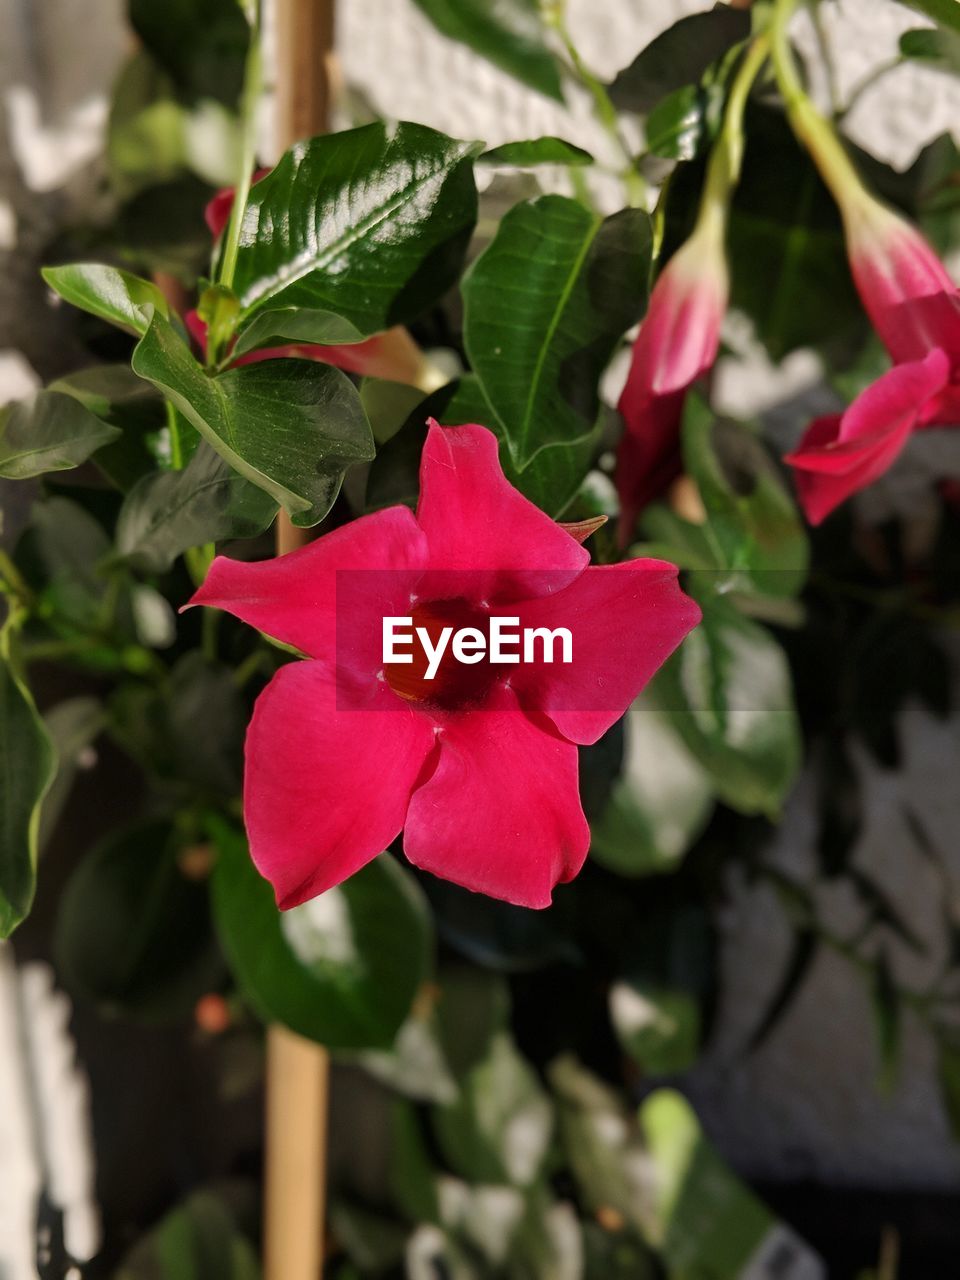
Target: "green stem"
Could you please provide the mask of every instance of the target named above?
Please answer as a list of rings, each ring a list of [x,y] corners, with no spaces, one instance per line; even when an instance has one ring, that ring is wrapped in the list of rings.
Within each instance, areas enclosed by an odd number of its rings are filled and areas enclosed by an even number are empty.
[[[23,578],[13,561],[6,551],[0,550],[0,586],[4,587],[7,594],[12,595],[23,605],[29,608],[35,601],[35,594]]]
[[[175,408],[169,400],[165,400],[164,403],[170,448],[170,462],[173,470],[182,470],[184,465],[184,456],[182,439],[178,420]]]
[[[250,43],[246,61],[241,109],[242,144],[241,148],[240,171],[235,187],[229,222],[226,230],[217,283],[228,289],[232,287],[236,269],[242,219],[249,195],[256,161],[256,116],[261,90],[262,69],[259,30],[259,4],[250,15]]]
[[[557,34],[567,56],[569,73],[590,93],[598,119],[623,157],[624,167],[620,175],[625,185],[628,202],[633,208],[642,206],[646,193],[646,183],[636,167],[634,154],[621,130],[619,114],[605,86],[585,64],[570,35],[566,22],[564,0],[553,0],[543,5],[544,20]]]
[[[841,208],[849,204],[851,198],[866,197],[866,191],[855,168],[831,124],[816,108],[803,87],[788,37],[788,27],[799,0],[777,0],[770,31],[772,60],[776,77],[791,125],[798,139],[810,153],[821,175]]]
[[[707,170],[697,223],[699,230],[713,230],[722,238],[725,233],[731,195],[740,178],[745,146],[743,125],[746,108],[752,86],[770,54],[769,41],[764,33],[753,39],[733,82],[728,98],[721,132],[711,152]]]

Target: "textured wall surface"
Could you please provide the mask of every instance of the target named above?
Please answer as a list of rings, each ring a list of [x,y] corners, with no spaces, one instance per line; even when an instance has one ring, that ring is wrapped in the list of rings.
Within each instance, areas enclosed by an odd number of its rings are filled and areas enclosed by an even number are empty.
[[[787,926],[770,894],[734,884],[724,926],[725,1001],[715,1045],[689,1085],[711,1131],[740,1166],[757,1175],[822,1177],[876,1185],[943,1185],[960,1174],[960,1157],[949,1141],[935,1086],[932,1048],[916,1026],[907,1024],[904,1078],[891,1099],[882,1101],[872,1086],[876,1068],[864,984],[835,956],[823,955],[790,1015],[760,1052],[746,1059],[741,1050],[774,984],[788,940]],[[119,0],[0,0],[0,351],[0,401],[23,394],[64,359],[64,341],[35,277],[42,246],[52,232],[95,194],[107,88],[129,43]],[[346,81],[374,110],[491,143],[555,132],[587,147],[601,159],[614,160],[583,94],[571,90],[566,109],[526,90],[482,60],[440,38],[410,0],[341,0],[338,22],[338,49]],[[899,780],[862,761],[870,797],[870,819],[856,857],[893,894],[918,931],[932,940],[932,959],[895,949],[895,963],[904,981],[921,982],[941,946],[937,885],[898,817],[903,794],[929,816],[946,855],[950,855],[960,750],[960,732],[912,710],[905,719],[908,768]],[[857,143],[904,168],[923,144],[960,121],[960,85],[935,72],[902,66],[857,97],[847,121]],[[695,0],[570,0],[572,29],[586,60],[602,75],[613,76],[658,31],[682,15],[711,6]],[[899,33],[923,21],[891,0],[839,0],[823,9],[840,103],[894,55]],[[800,352],[779,370],[758,356],[725,364],[719,389],[730,408],[770,407],[784,397],[816,387],[817,363]],[[800,787],[777,839],[777,859],[793,876],[810,874],[812,839],[809,787]],[[840,930],[855,927],[857,906],[828,897],[825,903]],[[801,22],[797,34],[805,51],[815,49],[813,31]]]

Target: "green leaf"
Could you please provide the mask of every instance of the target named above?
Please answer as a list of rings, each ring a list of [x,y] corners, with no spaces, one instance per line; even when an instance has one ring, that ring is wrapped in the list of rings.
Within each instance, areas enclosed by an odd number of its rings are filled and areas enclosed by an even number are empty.
[[[549,135],[533,139],[516,141],[502,144],[486,151],[479,156],[479,163],[524,168],[548,165],[583,166],[594,164],[594,157],[587,151],[558,137]]]
[[[329,345],[352,344],[362,340],[366,336],[350,321],[329,311],[291,307],[268,310],[256,316],[247,326],[238,339],[231,353],[231,359],[258,348],[268,348],[290,343]]]
[[[700,598],[704,618],[658,675],[654,686],[658,703],[670,715],[691,752],[707,770],[722,801],[740,812],[778,816],[801,763],[800,735],[789,670],[783,648],[763,627],[745,618],[721,598]]]
[[[278,913],[271,889],[252,865],[244,838],[221,822],[210,820],[219,854],[213,878],[215,920],[221,941],[240,988],[263,1018],[279,1021],[298,1033],[338,1051],[389,1047],[408,1013],[416,993],[427,975],[431,946],[428,912],[414,880],[388,855],[381,856],[339,886],[285,913]]]
[[[166,181],[158,181],[155,172],[149,176],[151,185],[127,200],[118,211],[109,246],[139,271],[168,272],[192,288],[202,272],[208,271],[210,256],[210,233],[204,218],[204,208],[210,197],[210,186],[193,175],[185,174]]]
[[[519,472],[514,464],[502,428],[485,398],[477,378],[470,373],[434,393],[415,407],[404,425],[379,451],[369,473],[367,488],[367,506],[370,510],[399,503],[415,506],[418,498],[420,457],[427,433],[427,419],[432,417],[445,427],[477,423],[489,427],[500,439],[500,461],[507,479],[522,493],[551,516],[558,517],[572,501],[584,480],[596,449],[596,433],[572,445],[548,446],[540,450],[529,465]]]
[[[715,136],[721,122],[725,95],[718,86],[703,87],[695,84],[681,87],[667,96],[651,111],[646,124],[647,149],[654,155],[673,160],[690,161],[703,152]]]
[[[904,56],[931,64],[943,70],[953,73],[960,71],[960,34],[948,29],[940,30],[927,28],[908,31],[902,35],[899,43],[900,51]]]
[[[117,518],[116,537],[117,552],[142,572],[162,572],[170,568],[177,557],[189,548],[226,539],[252,537],[266,529],[277,514],[277,501],[237,473],[203,441],[184,470],[177,472],[159,472],[143,477],[127,496]]]
[[[198,997],[221,984],[222,967],[209,926],[208,896],[205,884],[185,878],[177,863],[178,845],[173,828],[163,822],[151,822],[113,834],[80,863],[68,882],[59,906],[54,942],[58,968],[73,991],[94,1002],[104,1013],[133,1015],[149,1019],[178,1018],[190,1013]]]
[[[200,650],[190,650],[177,661],[163,690],[141,684],[126,683],[116,692],[110,705],[113,715],[112,732],[120,743],[165,790],[195,798],[199,792],[203,797],[233,797],[240,789],[243,732],[249,715],[230,668],[207,659]]]
[[[93,762],[83,758],[106,723],[104,707],[95,697],[82,695],[67,699],[51,708],[43,717],[44,726],[53,746],[56,759],[56,771],[42,804],[37,847],[42,851],[55,828],[70,794],[78,769]]]
[[[471,1182],[510,1183],[517,1186],[529,1186],[540,1174],[554,1129],[551,1105],[532,1069],[520,1055],[507,1032],[494,1035],[486,1057],[469,1071],[461,1084],[459,1099],[432,1112],[434,1128],[443,1153],[454,1170]]]
[[[249,29],[241,6],[234,0],[204,0],[201,5],[194,0],[129,0],[129,13],[131,25],[144,46],[185,94],[215,98],[227,105],[235,105],[242,89],[244,63],[249,40]]]
[[[484,393],[506,437],[515,466],[522,471],[546,445],[571,444],[589,435],[597,419],[599,379],[621,335],[641,316],[646,294],[651,242],[650,218],[640,210],[628,209],[603,220],[572,199],[549,195],[516,205],[502,220],[495,238],[470,268],[463,282],[465,346]]]
[[[544,25],[541,17],[539,0],[499,0],[493,4],[488,0],[414,0],[418,6],[444,35],[467,46],[526,85],[558,101],[562,101],[563,97],[557,61],[546,46]]]
[[[182,1205],[166,1215],[150,1233],[130,1251],[112,1280],[254,1280],[259,1280],[260,1270],[252,1247],[237,1231],[232,1215],[221,1200],[209,1192],[199,1190]]]
[[[663,873],[673,869],[705,827],[713,808],[714,790],[706,770],[685,745],[671,717],[658,706],[653,696],[643,696],[630,707],[625,721],[626,737],[624,765],[599,819],[591,824],[591,858],[621,875],[636,876]]]
[[[167,319],[169,315],[166,299],[155,285],[122,269],[93,263],[81,263],[43,268],[41,274],[48,285],[68,303],[138,336],[146,333],[154,312]]]
[[[458,141],[418,124],[402,123],[392,127],[377,123],[297,144],[283,156],[275,168],[252,188],[243,221],[233,287],[241,301],[240,330],[265,312],[295,308],[336,314],[365,336],[413,318],[437,300],[456,280],[476,217],[476,192],[471,163],[481,144]],[[263,320],[260,325],[269,329],[274,322]]]
[[[802,345],[822,346],[828,339],[864,329],[862,308],[850,276],[842,227],[836,205],[806,153],[798,147],[780,111],[758,107],[748,111],[746,131],[750,140],[731,216],[728,244],[732,271],[732,305],[745,311],[756,324],[758,334],[775,362]],[[771,171],[780,174],[781,181],[770,182]]]
[[[200,95],[184,90],[146,50],[138,49],[123,67],[114,90],[107,130],[107,163],[112,188],[122,200],[140,193],[154,184],[174,180],[189,172],[213,186],[228,184],[234,179],[241,163],[241,138],[237,115],[209,91]]]
[[[825,1274],[817,1259],[809,1256],[806,1246],[782,1226],[776,1228],[772,1214],[734,1174],[706,1138],[689,1103],[679,1092],[661,1088],[648,1095],[640,1108],[640,1120],[649,1151],[654,1205],[650,1227],[673,1276],[710,1276],[720,1280],[734,1280],[745,1275],[754,1261],[771,1275],[775,1257],[796,1265],[796,1274]],[[759,1260],[769,1242],[769,1269]]]
[[[0,475],[9,479],[23,479],[53,471],[67,470],[80,465],[99,448],[120,436],[119,430],[96,417],[71,396],[48,390],[39,392],[32,400],[8,405],[0,411]]]
[[[214,378],[205,373],[171,325],[157,315],[133,354],[133,369],[165,393],[215,450],[239,473],[283,505],[294,524],[304,528],[318,523],[332,506],[348,465],[374,457],[373,439],[355,387],[338,369],[311,361],[287,359],[266,361],[230,370]]]
[[[645,926],[642,937],[631,939],[621,960],[622,971],[608,993],[611,1022],[622,1046],[646,1076],[678,1073],[692,1066],[700,1049],[704,1009],[712,990],[714,967],[713,935],[706,912],[694,906],[681,906],[658,914]]]
[[[35,505],[32,524],[24,540],[35,557],[44,580],[42,594],[44,600],[61,618],[82,628],[96,631],[101,628],[101,613],[109,582],[99,569],[110,552],[110,543],[104,529],[95,518],[78,503],[62,497],[52,497]]]
[[[953,31],[960,32],[960,3],[956,0],[904,0],[912,8],[924,14],[940,25]]]
[[[390,1050],[368,1050],[356,1055],[353,1060],[377,1080],[407,1097],[423,1101],[446,1103],[456,1097],[457,1089],[439,1040],[434,1019],[416,1008],[401,1027]]]
[[[646,1238],[649,1225],[651,1194],[649,1164],[637,1124],[618,1095],[571,1056],[565,1055],[552,1063],[548,1071],[548,1081],[557,1098],[561,1141],[585,1208],[592,1212],[613,1210],[622,1217],[626,1226],[639,1237]]]
[[[745,426],[716,417],[702,398],[694,394],[687,398],[683,423],[683,445],[686,470],[695,480],[708,517],[705,533],[721,553],[722,562],[737,575],[725,587],[788,598],[798,595],[804,584],[809,560],[809,543],[802,520],[773,460],[758,437]]]
[[[54,749],[29,692],[15,674],[8,660],[0,658],[0,937],[7,938],[29,912],[35,892],[38,834],[42,801],[53,779],[56,766]]]
[[[648,45],[627,68],[619,73],[610,88],[611,98],[620,109],[646,115],[666,96],[685,86],[698,84],[713,63],[735,45],[749,37],[751,28],[750,13],[718,3],[711,11],[691,15],[680,19]]]

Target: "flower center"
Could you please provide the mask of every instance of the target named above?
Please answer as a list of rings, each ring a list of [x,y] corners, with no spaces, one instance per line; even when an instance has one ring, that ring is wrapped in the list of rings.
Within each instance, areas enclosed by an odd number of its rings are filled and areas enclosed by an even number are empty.
[[[495,670],[485,653],[489,648],[489,615],[463,598],[416,603],[411,610],[413,635],[412,644],[403,651],[412,655],[412,663],[389,662],[384,664],[384,676],[391,689],[400,697],[408,701],[430,703],[447,708],[480,701],[494,679]],[[482,660],[470,664],[460,661],[453,652],[452,637],[465,628],[474,628],[485,636],[485,651]],[[451,629],[438,663],[434,655],[446,629]],[[426,632],[427,644],[422,639],[418,629]],[[427,678],[432,666],[433,678]]]

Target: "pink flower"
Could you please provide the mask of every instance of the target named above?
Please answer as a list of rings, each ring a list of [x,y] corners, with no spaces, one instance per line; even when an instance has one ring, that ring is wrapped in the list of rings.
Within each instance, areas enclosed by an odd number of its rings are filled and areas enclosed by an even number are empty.
[[[232,364],[238,366],[272,359],[295,357],[325,363],[362,376],[370,376],[419,386],[424,374],[424,356],[406,332],[397,327],[354,344],[328,345],[298,343],[256,350],[239,357]],[[225,229],[229,221],[235,189],[228,187],[218,191],[205,207],[205,220],[215,240]],[[187,328],[202,353],[206,354],[206,325],[196,311],[192,310],[184,317]],[[253,183],[258,182],[272,170],[260,167],[253,175]]]
[[[807,429],[796,451],[784,459],[795,468],[799,500],[810,522],[816,525],[848,497],[872,483],[892,465],[914,428],[925,425],[937,406],[951,374],[948,358],[941,350],[932,350],[924,359],[900,363],[864,390],[842,415],[830,415],[815,420]]]
[[[950,377],[935,406],[929,412],[928,423],[960,423],[960,294],[940,260],[920,232],[861,188],[846,194],[842,207],[852,274],[865,308],[876,331],[895,362],[922,360],[934,348],[945,352],[950,362]]]
[[[349,877],[404,831],[405,855],[417,866],[472,889],[527,907],[547,907],[553,887],[576,876],[588,852],[589,832],[579,801],[577,744],[593,743],[612,725],[700,617],[698,607],[679,590],[676,567],[653,559],[592,568],[582,545],[508,484],[499,465],[496,437],[480,425],[442,429],[432,422],[421,461],[421,494],[416,516],[401,506],[365,516],[282,558],[251,565],[218,557],[192,603],[220,607],[309,655],[279,670],[257,702],[247,736],[244,807],[253,860],[274,887],[280,908],[292,907]],[[383,618],[409,616],[436,643],[443,626],[473,626],[488,636],[496,616],[518,618],[522,627],[565,627],[571,631],[573,662],[463,665],[447,652],[432,683],[425,678],[424,646],[417,647],[413,666],[382,661]]]
[[[632,535],[639,510],[662,493],[681,470],[680,427],[685,397],[689,387],[713,365],[717,354],[721,321],[727,306],[729,278],[721,237],[712,221],[700,225],[688,241],[675,253],[659,276],[634,347],[630,371],[618,405],[627,427],[618,454],[617,481],[621,504],[620,541],[625,545]]]

